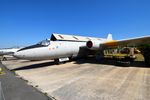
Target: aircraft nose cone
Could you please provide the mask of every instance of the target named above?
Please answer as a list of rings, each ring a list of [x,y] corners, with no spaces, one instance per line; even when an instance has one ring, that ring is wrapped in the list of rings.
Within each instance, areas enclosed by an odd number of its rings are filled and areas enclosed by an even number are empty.
[[[14,55],[14,57],[19,58],[24,58],[24,54],[23,56],[22,53],[18,52],[15,52]]]

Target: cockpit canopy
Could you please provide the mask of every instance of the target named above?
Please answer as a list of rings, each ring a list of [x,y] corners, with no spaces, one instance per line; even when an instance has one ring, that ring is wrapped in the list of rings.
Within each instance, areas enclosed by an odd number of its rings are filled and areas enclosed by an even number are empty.
[[[36,44],[38,45],[46,46],[50,45],[50,40],[46,40],[48,39],[42,41],[38,43]]]
[[[17,52],[20,51],[30,49],[43,47],[48,47],[46,46],[50,45],[50,40],[44,40],[40,42],[34,45],[33,45],[26,47],[23,48],[17,51]]]

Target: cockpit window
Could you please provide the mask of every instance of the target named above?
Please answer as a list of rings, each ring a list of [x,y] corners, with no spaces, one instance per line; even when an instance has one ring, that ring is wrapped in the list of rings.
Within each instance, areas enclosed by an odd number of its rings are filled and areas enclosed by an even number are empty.
[[[44,40],[40,42],[39,41],[38,45],[46,46],[50,45],[50,40]]]
[[[34,45],[33,45],[26,47],[23,48],[17,51],[18,52],[19,51],[23,51],[24,50],[36,48],[45,47],[49,45],[50,45],[50,40],[44,40],[40,42]]]

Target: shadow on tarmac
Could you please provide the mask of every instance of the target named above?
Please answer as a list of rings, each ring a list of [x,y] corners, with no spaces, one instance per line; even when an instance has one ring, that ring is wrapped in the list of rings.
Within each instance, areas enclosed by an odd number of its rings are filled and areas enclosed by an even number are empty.
[[[89,58],[87,59],[78,60],[74,63],[77,64],[83,64],[87,63],[94,64],[99,64],[110,65],[114,65],[117,67],[126,67],[124,66],[119,65],[121,66],[117,65],[116,65],[116,61],[115,60],[105,59],[104,59],[100,61],[95,60],[95,58]],[[135,61],[131,62],[129,67],[133,67],[144,68],[150,68],[150,66],[146,66],[145,62],[143,61]]]
[[[126,66],[118,65],[115,64],[117,63],[115,62],[117,61],[113,60],[104,59],[100,61],[96,61],[95,58],[88,58],[86,59],[81,59],[75,60],[74,64],[83,64],[87,63],[92,64],[98,64],[111,65],[115,65],[117,67],[124,67]],[[54,62],[43,62],[45,63],[34,64],[26,66],[24,66],[19,68],[11,69],[15,71],[20,70],[24,70],[38,68],[50,66],[55,65],[57,64]],[[135,61],[131,63],[130,66],[127,67],[131,67],[146,68],[150,68],[148,65],[147,67],[143,61]]]
[[[43,62],[45,63],[34,64],[30,65],[17,68],[13,69],[11,69],[15,71],[20,70],[24,70],[37,68],[46,67],[51,65],[55,65],[55,63],[53,62]]]

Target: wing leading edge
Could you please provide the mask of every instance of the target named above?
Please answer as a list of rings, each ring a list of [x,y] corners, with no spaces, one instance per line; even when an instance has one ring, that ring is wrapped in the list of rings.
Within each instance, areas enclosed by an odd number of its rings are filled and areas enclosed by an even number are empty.
[[[136,46],[146,44],[150,44],[150,36],[143,36],[145,37],[140,37],[127,39],[121,40],[116,40],[106,41],[105,43],[99,44],[103,47],[110,47],[123,46]]]

